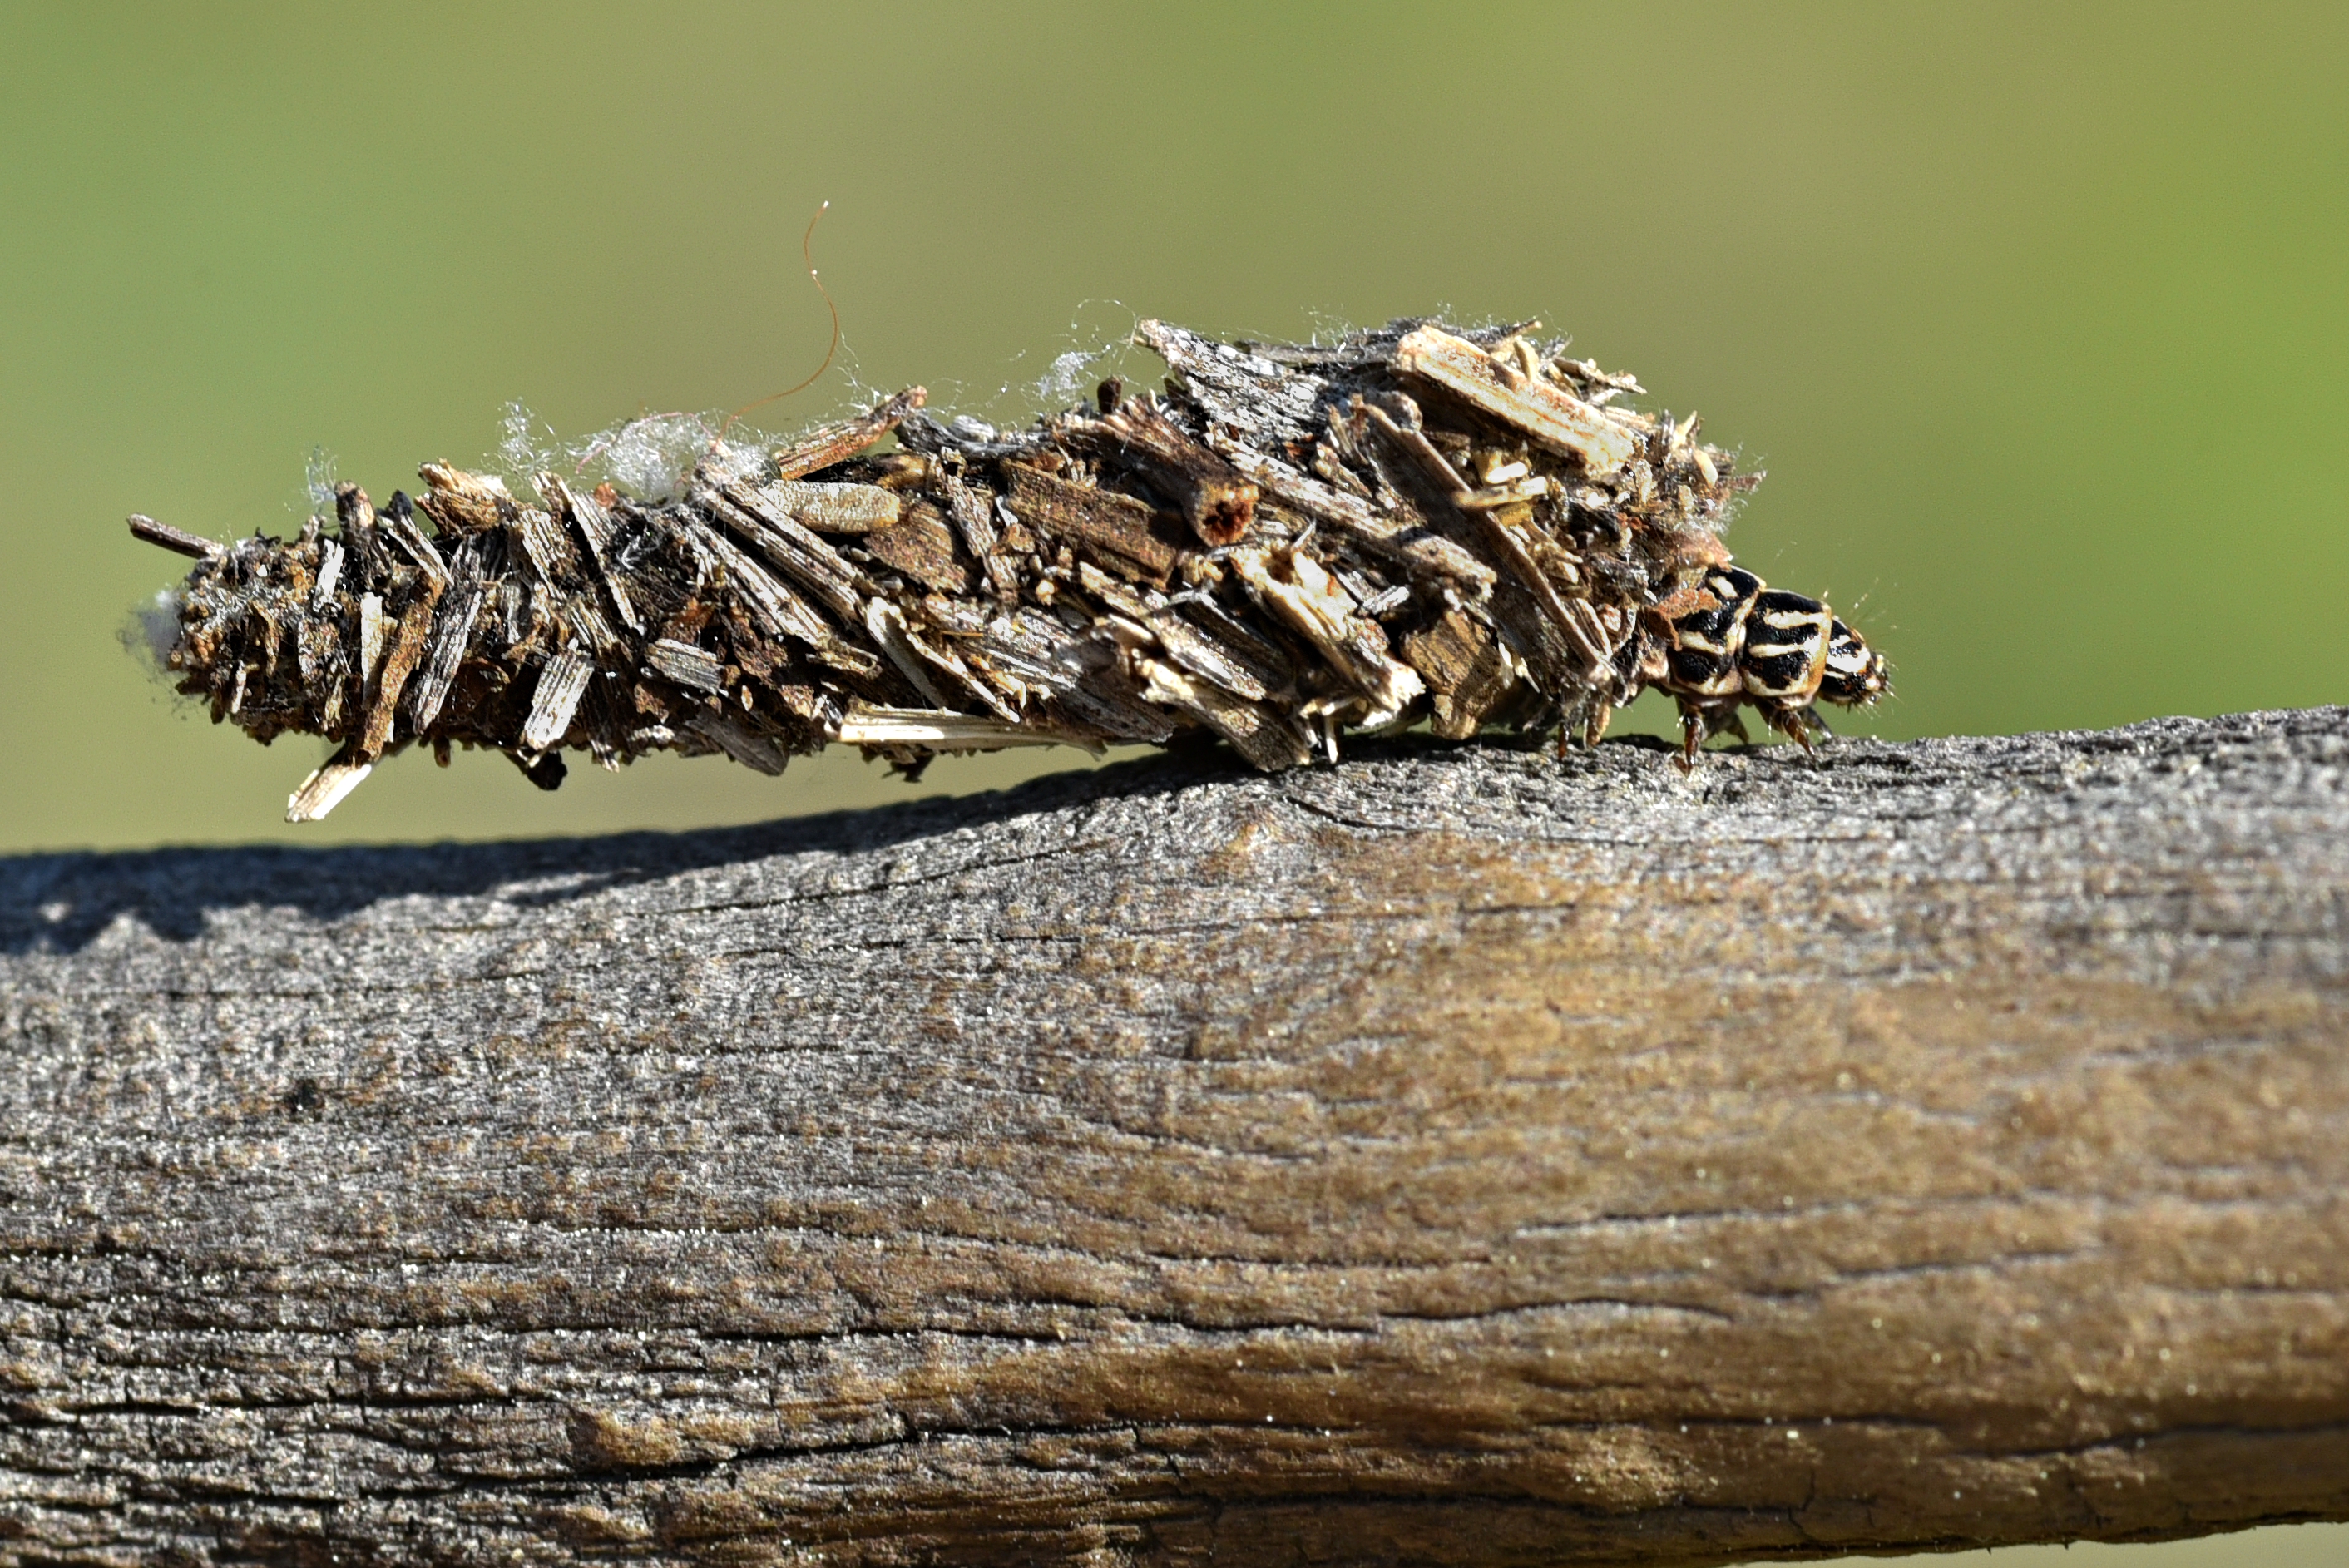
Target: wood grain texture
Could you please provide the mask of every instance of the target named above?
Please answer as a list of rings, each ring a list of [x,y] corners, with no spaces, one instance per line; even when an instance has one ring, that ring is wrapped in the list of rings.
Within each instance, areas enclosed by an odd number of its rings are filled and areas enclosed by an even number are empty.
[[[1221,753],[1164,757],[987,796],[688,836],[404,849],[176,851],[0,861],[0,1563],[1668,1563],[2078,1537],[2148,1538],[2349,1512],[2349,717],[2336,709],[2074,734],[1717,754],[1691,783],[1638,742],[1568,756],[1397,742],[1336,768],[1250,777]]]

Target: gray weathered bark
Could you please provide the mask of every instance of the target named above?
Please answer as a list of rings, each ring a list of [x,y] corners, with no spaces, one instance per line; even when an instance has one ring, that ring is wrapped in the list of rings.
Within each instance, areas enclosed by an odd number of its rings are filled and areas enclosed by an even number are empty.
[[[2076,1537],[2142,1538],[2349,1513],[2349,712],[2333,709],[2082,734],[1716,755],[1692,783],[1639,743],[1567,757],[1398,743],[1332,770],[1243,777],[1220,758],[1163,758],[994,795],[697,835],[480,846],[37,857],[0,863],[0,1563],[772,1561],[1662,1562]]]

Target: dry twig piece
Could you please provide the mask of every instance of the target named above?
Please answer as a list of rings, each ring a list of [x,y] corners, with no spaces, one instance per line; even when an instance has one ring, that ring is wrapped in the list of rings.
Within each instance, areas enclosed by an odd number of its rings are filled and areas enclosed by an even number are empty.
[[[1174,501],[1201,542],[1212,548],[1237,544],[1247,534],[1258,496],[1257,486],[1241,475],[1229,461],[1174,423],[1151,398],[1129,400],[1103,414],[1096,426],[1141,462],[1151,482]]]
[[[1553,451],[1577,459],[1589,477],[1603,479],[1613,475],[1635,456],[1639,444],[1632,432],[1539,373],[1537,367],[1527,370],[1437,327],[1424,327],[1412,332],[1397,346],[1394,363],[1404,374],[1423,378]]]

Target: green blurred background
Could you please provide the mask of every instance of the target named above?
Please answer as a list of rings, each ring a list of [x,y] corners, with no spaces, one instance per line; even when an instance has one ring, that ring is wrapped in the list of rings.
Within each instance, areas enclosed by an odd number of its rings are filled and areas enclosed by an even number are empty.
[[[1223,333],[1289,336],[1442,309],[1467,320],[1537,316],[1773,471],[1731,542],[1774,582],[1829,594],[1896,661],[1899,700],[1857,728],[1893,736],[2115,724],[2148,716],[2332,702],[2349,695],[2349,540],[2340,471],[2349,399],[2349,13],[2342,7],[1625,5],[1440,8],[530,6],[0,8],[0,848],[276,838],[285,794],[323,750],[296,741],[265,751],[179,706],[119,643],[129,608],[178,574],[121,529],[134,509],[214,536],[297,527],[312,449],[381,497],[428,458],[482,455],[511,398],[572,436],[647,410],[729,408],[797,379],[823,353],[828,321],[797,264],[801,227],[830,198],[818,258],[843,315],[849,356],[825,382],[766,417],[789,427],[916,380],[944,407],[1024,419],[1058,355],[1113,344],[1144,314]],[[850,756],[823,757],[774,782],[718,761],[659,759],[542,795],[495,758],[399,759],[305,839],[422,839],[715,824],[905,797],[907,788]],[[2304,1567],[2349,1560],[2349,1527],[2314,1526],[2168,1546],[2078,1550],[2064,1568]],[[923,791],[980,789],[1081,757],[941,762]]]
[[[1057,355],[1117,341],[1143,314],[1229,334],[1290,335],[1442,309],[1466,319],[1537,316],[1772,471],[1731,543],[1771,580],[1830,596],[1895,661],[1898,700],[1856,727],[1891,736],[2114,724],[2145,717],[2337,701],[2349,695],[2349,557],[2339,433],[2349,418],[2349,10],[2333,4],[2261,8],[1581,5],[1309,9],[406,5],[0,10],[0,848],[280,837],[284,796],[324,749],[295,739],[266,751],[181,706],[119,643],[129,607],[179,574],[121,526],[134,509],[214,536],[297,527],[312,449],[381,497],[430,457],[480,458],[512,398],[573,436],[643,410],[731,407],[798,379],[822,356],[829,324],[797,258],[802,226],[828,197],[818,257],[844,318],[848,357],[821,385],[761,416],[788,428],[916,380],[942,406],[1023,420]],[[658,760],[542,795],[497,758],[398,759],[306,840],[483,836],[719,823],[904,797],[906,786],[844,754],[768,780],[718,760]],[[1081,756],[945,761],[923,787],[965,791]]]

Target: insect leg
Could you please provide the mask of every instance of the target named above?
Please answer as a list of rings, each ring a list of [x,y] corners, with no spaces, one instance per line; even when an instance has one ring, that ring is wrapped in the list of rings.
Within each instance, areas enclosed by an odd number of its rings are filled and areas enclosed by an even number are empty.
[[[1683,736],[1683,744],[1680,765],[1684,775],[1692,774],[1697,753],[1708,732],[1703,714],[1698,707],[1683,698],[1679,703]]]

